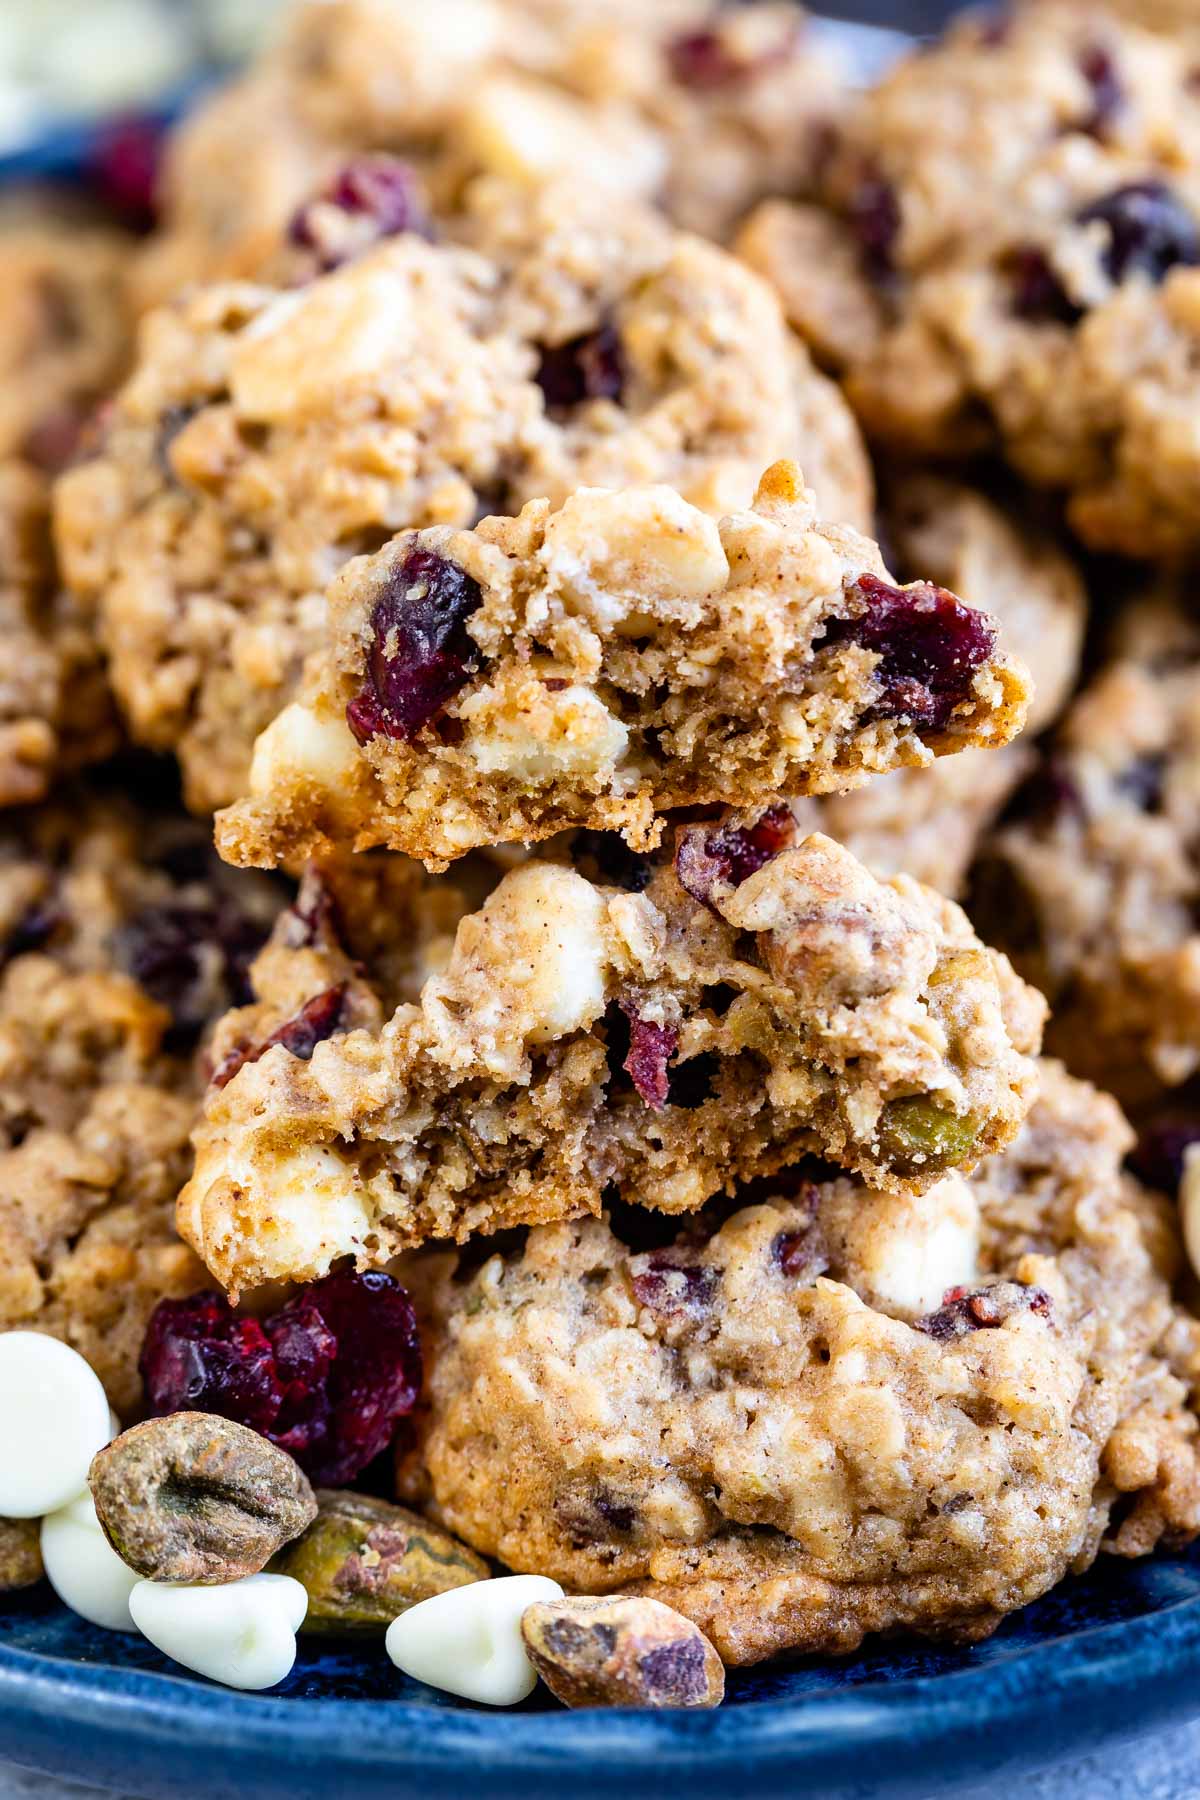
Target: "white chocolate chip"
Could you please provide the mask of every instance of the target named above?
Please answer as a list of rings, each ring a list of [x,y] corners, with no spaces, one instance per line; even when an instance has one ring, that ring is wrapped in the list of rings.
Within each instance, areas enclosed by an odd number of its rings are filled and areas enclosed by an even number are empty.
[[[260,1573],[225,1585],[175,1587],[143,1580],[136,1582],[128,1606],[138,1628],[160,1651],[185,1667],[225,1685],[246,1690],[270,1689],[287,1676],[296,1660],[295,1635],[306,1615],[308,1600],[303,1585],[290,1577]]]
[[[179,1227],[213,1269],[229,1267],[245,1224],[241,1211],[231,1205],[231,1197],[247,1192],[261,1192],[264,1204],[256,1220],[254,1247],[261,1280],[314,1280],[327,1273],[332,1262],[343,1255],[359,1255],[375,1225],[368,1198],[352,1164],[334,1149],[316,1144],[296,1146],[265,1159],[248,1158],[235,1138],[225,1143],[220,1163],[214,1159],[203,1187],[194,1179],[184,1188],[179,1201]]]
[[[86,1492],[42,1520],[41,1549],[46,1574],[59,1598],[73,1611],[91,1623],[106,1629],[132,1631],[136,1629],[129,1608],[129,1597],[140,1579],[109,1544],[98,1521],[90,1493]]]
[[[390,1624],[385,1645],[393,1664],[410,1677],[477,1703],[498,1706],[516,1705],[532,1693],[538,1679],[525,1651],[519,1625],[524,1612],[530,1604],[563,1598],[563,1589],[550,1578],[529,1575],[497,1578],[439,1594],[408,1609]]]
[[[355,779],[361,763],[358,748],[342,716],[319,717],[312,709],[296,701],[283,709],[255,741],[250,774],[250,793],[255,796],[268,796],[277,789],[304,781],[324,790],[336,802]]]
[[[548,521],[541,558],[555,583],[598,629],[636,636],[647,632],[659,618],[721,591],[728,581],[729,567],[716,522],[666,486],[647,486],[614,492],[602,489],[578,489]]]
[[[458,142],[465,159],[515,184],[535,186],[572,170],[586,171],[589,180],[625,192],[649,193],[663,172],[662,150],[656,138],[627,113],[611,118],[541,84],[507,75],[494,75],[477,84],[457,120]]]
[[[466,745],[476,766],[484,774],[504,773],[528,782],[546,782],[591,774],[620,760],[630,737],[625,726],[591,690],[577,683],[547,698],[533,730],[522,717],[494,710],[495,690],[483,688],[460,707],[460,719],[471,730]]]
[[[487,1055],[490,1044],[515,1038],[534,1043],[546,1043],[592,1022],[604,1008],[610,959],[604,930],[605,902],[600,892],[574,871],[541,862],[530,862],[507,874],[478,914],[469,915],[459,926],[454,954],[444,975],[427,984],[421,1004],[435,1020],[447,1006],[458,1036],[467,1031],[479,1054]],[[496,970],[504,969],[504,984],[496,983]]]
[[[1200,1143],[1188,1145],[1184,1153],[1184,1162],[1179,1194],[1180,1217],[1183,1240],[1193,1271],[1200,1274]]]
[[[922,1196],[861,1195],[847,1228],[846,1243],[853,1283],[876,1308],[904,1317],[918,1317],[939,1307],[948,1288],[973,1284],[978,1274],[979,1236],[978,1204],[973,1190],[959,1174],[948,1175]]]
[[[16,1518],[39,1517],[67,1504],[86,1488],[88,1469],[94,1454],[110,1440],[109,1407],[103,1386],[86,1361],[72,1348],[46,1335],[31,1331],[14,1331],[0,1335],[0,1515]]]

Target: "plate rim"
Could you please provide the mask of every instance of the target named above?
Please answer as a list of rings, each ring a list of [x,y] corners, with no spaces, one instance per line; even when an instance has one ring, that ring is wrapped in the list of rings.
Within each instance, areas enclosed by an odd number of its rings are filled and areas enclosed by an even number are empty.
[[[196,1759],[212,1753],[217,1724],[222,1755],[269,1770],[288,1770],[287,1792],[302,1795],[306,1767],[327,1794],[332,1773],[353,1774],[367,1793],[461,1794],[462,1771],[487,1772],[495,1794],[557,1792],[567,1769],[575,1795],[606,1790],[621,1776],[687,1777],[694,1793],[733,1793],[751,1768],[757,1796],[801,1792],[795,1776],[801,1768],[823,1797],[862,1792],[863,1776],[877,1770],[888,1794],[936,1790],[1012,1770],[1043,1766],[1200,1710],[1200,1595],[1190,1595],[1136,1618],[1100,1622],[961,1669],[873,1682],[694,1713],[516,1711],[415,1705],[404,1700],[280,1697],[239,1693],[191,1677],[66,1659],[0,1644],[0,1754],[54,1774],[96,1778],[98,1748],[112,1766],[169,1750],[168,1764],[188,1769],[193,1795],[231,1792],[229,1785],[196,1783]],[[147,1793],[178,1793],[177,1775],[164,1764]]]

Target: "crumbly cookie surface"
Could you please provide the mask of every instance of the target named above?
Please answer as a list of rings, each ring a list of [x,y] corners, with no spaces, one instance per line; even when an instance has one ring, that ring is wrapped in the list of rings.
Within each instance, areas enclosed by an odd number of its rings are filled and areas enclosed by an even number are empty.
[[[797,6],[765,3],[723,13],[704,0],[657,7],[653,17],[624,6],[548,8],[525,0],[450,0],[446,5],[398,7],[383,0],[321,0],[293,8],[281,40],[250,73],[200,107],[173,138],[163,176],[163,224],[141,257],[136,283],[143,302],[168,300],[189,282],[260,276],[295,229],[296,214],[355,156],[383,152],[406,159],[442,214],[454,210],[465,182],[488,173],[532,187],[559,175],[606,187],[615,197],[658,201],[678,224],[719,240],[762,194],[802,191],[810,179],[825,119],[838,102],[842,72],[808,32]]]
[[[49,807],[10,816],[0,835],[0,1329],[31,1328],[61,1336],[92,1362],[118,1412],[129,1417],[141,1403],[136,1365],[146,1319],[158,1299],[204,1285],[204,1271],[174,1230],[174,1202],[190,1167],[189,1137],[201,1088],[193,1056],[209,1023],[244,993],[245,972],[279,906],[274,883],[221,868],[198,826],[78,792]]]
[[[479,910],[462,918],[447,966],[389,1016],[354,948],[330,938],[324,971],[316,959],[275,998],[277,976],[264,959],[254,973],[264,1011],[224,1021],[213,1044],[218,1074],[196,1136],[197,1170],[179,1202],[179,1227],[224,1286],[236,1291],[279,1278],[314,1279],[341,1256],[376,1265],[423,1241],[596,1212],[613,1184],[629,1201],[668,1212],[690,1211],[735,1183],[782,1167],[810,1149],[889,1185],[924,1189],[949,1167],[971,1164],[1013,1136],[1033,1100],[1043,1003],[974,937],[958,907],[905,878],[881,884],[829,839],[815,836],[786,849],[787,815],[782,810],[751,827],[697,825],[676,838],[674,861],[650,866],[610,838],[576,840],[575,860],[610,872],[597,881],[566,862],[529,861],[508,873]]]
[[[868,431],[907,450],[940,455],[997,444],[1030,481],[1066,492],[1072,524],[1088,544],[1142,558],[1194,554],[1200,534],[1200,460],[1193,439],[1200,318],[1200,128],[1191,87],[1195,58],[1185,39],[1146,32],[1099,9],[1051,0],[995,21],[975,16],[953,26],[942,44],[906,61],[851,113],[825,172],[829,211],[772,202],[747,225],[741,249],[776,282],[794,322],[845,377],[845,387]]]
[[[307,657],[323,652],[324,589],[345,561],[407,527],[472,525],[484,513],[514,511],[533,496],[558,502],[579,485],[666,481],[714,514],[748,504],[761,471],[778,455],[796,456],[829,515],[861,525],[869,512],[870,474],[856,429],[834,386],[812,369],[765,285],[720,249],[674,231],[655,214],[562,184],[534,194],[515,187],[476,186],[454,244],[405,231],[332,271],[286,291],[235,283],[206,288],[145,321],[136,371],[119,396],[98,455],[59,483],[56,525],[64,572],[74,591],[101,612],[117,692],[135,739],[180,753],[191,805],[207,811],[244,793],[253,740],[294,694]]]
[[[985,841],[973,880],[971,910],[981,930],[1006,947],[1049,997],[1053,1011],[1051,1045],[1072,1067],[1112,1088],[1133,1107],[1188,1079],[1200,1065],[1200,943],[1194,914],[1200,882],[1197,771],[1200,766],[1200,638],[1186,610],[1147,598],[1134,604],[1118,637],[1118,652],[1075,700],[1017,812]]]
[[[1122,1178],[1119,1162],[1132,1137],[1112,1102],[1048,1065],[1043,1094],[1016,1143],[965,1179],[952,1174],[920,1198],[876,1194],[844,1180],[793,1180],[773,1197],[728,1215],[700,1215],[672,1244],[628,1248],[629,1214],[538,1227],[519,1245],[430,1282],[435,1349],[421,1456],[440,1519],[515,1570],[536,1569],[586,1593],[634,1587],[693,1617],[733,1664],[788,1651],[849,1652],[870,1632],[904,1629],[971,1642],[1106,1547],[1129,1555],[1192,1537],[1200,1526],[1200,1478],[1194,1398],[1200,1327],[1170,1299],[1178,1252],[1169,1209]]]
[[[250,801],[220,816],[217,842],[229,861],[270,866],[320,851],[327,842],[382,843],[438,866],[475,847],[542,839],[573,825],[619,831],[640,848],[658,842],[668,810],[724,803],[759,811],[780,794],[834,791],[969,745],[1004,745],[1022,726],[1028,687],[1024,667],[996,649],[997,624],[926,580],[897,588],[873,543],[847,528],[823,524],[795,465],[779,463],[764,474],[752,510],[715,521],[666,486],[578,490],[556,511],[536,500],[515,519],[489,519],[470,532],[435,528],[402,536],[372,558],[352,563],[329,591],[330,654],[311,690],[276,720],[255,746]]]
[[[74,455],[95,406],[123,374],[132,336],[123,285],[128,248],[119,235],[20,198],[0,208],[0,250],[6,274],[0,299],[0,720],[0,809],[39,800],[57,777],[104,756],[115,747],[116,731],[91,610],[60,589],[50,542],[50,477]]]
[[[1028,737],[1047,728],[1065,705],[1077,677],[1086,615],[1086,597],[1078,569],[1052,538],[1020,520],[1015,502],[996,502],[979,489],[941,476],[918,474],[889,479],[883,486],[879,531],[902,581],[923,576],[955,592],[997,620],[1000,646],[1017,655],[1031,672],[1033,690],[1024,737],[1005,748],[972,749],[922,768],[896,770],[851,791],[796,807],[801,822],[835,837],[879,875],[904,872],[957,898],[980,839],[1036,760]]]

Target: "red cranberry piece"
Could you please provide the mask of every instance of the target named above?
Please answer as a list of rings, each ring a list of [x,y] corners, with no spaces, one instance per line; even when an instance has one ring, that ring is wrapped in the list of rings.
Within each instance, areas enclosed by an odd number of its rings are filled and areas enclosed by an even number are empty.
[[[1046,1291],[1038,1287],[1003,1281],[993,1286],[973,1290],[957,1286],[946,1291],[941,1308],[914,1322],[914,1328],[941,1342],[956,1341],[980,1329],[998,1328],[1017,1312],[1032,1311],[1050,1322],[1053,1318],[1052,1302]]]
[[[645,1105],[654,1111],[661,1111],[667,1102],[669,1090],[668,1065],[678,1046],[678,1031],[639,1016],[632,1006],[622,1001],[621,1005],[630,1023],[630,1048],[623,1065]]]
[[[880,656],[873,676],[883,691],[867,716],[868,720],[904,718],[919,728],[942,729],[969,692],[972,675],[994,651],[997,629],[989,617],[968,607],[947,590],[923,581],[902,590],[872,574],[863,574],[849,591],[866,601],[868,610],[857,618],[831,621],[824,640],[826,644],[856,643]]]
[[[408,742],[445,707],[478,667],[477,652],[464,625],[483,601],[479,585],[454,563],[432,551],[413,547],[391,573],[373,610],[364,686],[347,707],[346,719],[359,744],[381,734]]]
[[[114,942],[117,955],[146,992],[171,1014],[172,1022],[164,1041],[170,1050],[189,1049],[216,1013],[249,998],[249,967],[265,940],[265,927],[247,918],[226,895],[216,894],[209,903],[162,904],[145,909],[117,932]]]
[[[1167,1118],[1157,1122],[1142,1132],[1128,1162],[1131,1171],[1147,1185],[1169,1195],[1177,1194],[1183,1176],[1187,1154],[1192,1145],[1200,1143],[1200,1119]]]
[[[820,1232],[811,1226],[803,1230],[780,1233],[773,1241],[771,1249],[772,1258],[785,1277],[796,1279],[803,1277],[813,1281],[829,1267],[828,1257]]]
[[[1014,252],[1007,263],[1012,285],[1014,310],[1019,316],[1034,322],[1074,325],[1083,317],[1083,310],[1070,298],[1043,251],[1035,246],[1024,246]]]
[[[139,1362],[148,1411],[156,1416],[182,1410],[213,1410],[268,1435],[283,1401],[272,1347],[261,1324],[253,1318],[238,1319],[223,1294],[208,1291],[185,1299],[160,1301],[150,1318]]]
[[[1200,264],[1200,232],[1193,214],[1166,184],[1153,180],[1127,185],[1087,206],[1076,215],[1079,225],[1102,224],[1108,229],[1109,242],[1103,258],[1104,268],[1113,281],[1120,284],[1129,274],[1141,274],[1158,284],[1174,266]]]
[[[1093,109],[1081,128],[1092,136],[1101,137],[1124,101],[1124,93],[1115,62],[1110,52],[1102,45],[1093,45],[1084,49],[1079,58],[1079,67],[1092,91]]]
[[[361,156],[346,164],[319,199],[302,205],[292,217],[287,234],[293,245],[315,252],[320,269],[333,269],[349,254],[365,248],[363,237],[357,233],[349,246],[325,226],[326,208],[333,207],[352,219],[369,224],[372,242],[410,231],[427,237],[431,231],[413,168],[401,160],[385,155]]]
[[[781,803],[770,808],[751,826],[689,827],[678,836],[674,867],[679,882],[692,897],[711,907],[717,890],[738,887],[793,841],[796,826],[790,808]]]
[[[767,70],[789,60],[802,36],[798,24],[792,22],[774,41],[766,43],[750,54],[730,41],[721,30],[719,20],[715,23],[678,34],[666,43],[665,55],[672,80],[694,91],[711,92],[738,87],[754,79]]]
[[[589,400],[608,399],[619,402],[625,387],[625,371],[622,345],[615,327],[606,322],[596,330],[542,349],[536,379],[544,394],[548,408],[566,410]]]
[[[637,1303],[664,1317],[703,1313],[710,1309],[718,1284],[718,1271],[711,1266],[689,1265],[676,1261],[663,1253],[650,1256],[646,1267],[631,1277],[631,1288]]]
[[[234,1049],[222,1062],[212,1076],[213,1087],[224,1088],[243,1066],[258,1062],[272,1046],[280,1045],[299,1060],[309,1061],[317,1044],[331,1037],[341,1027],[347,984],[341,983],[318,994],[308,1001],[293,1018],[281,1025],[259,1045]]]
[[[86,422],[84,414],[75,406],[65,404],[43,415],[26,434],[21,445],[21,452],[25,459],[45,474],[54,475],[61,473],[76,459],[82,444]]]
[[[88,179],[106,203],[134,228],[148,230],[155,222],[155,195],[165,136],[163,124],[141,119],[129,119],[116,123],[102,135],[92,155]]]
[[[860,183],[850,205],[850,224],[859,243],[864,270],[871,279],[880,282],[888,282],[895,274],[894,251],[902,221],[899,199],[893,186],[880,174],[872,171]]]
[[[336,1485],[350,1480],[390,1443],[399,1420],[411,1411],[421,1388],[422,1360],[414,1314],[407,1293],[389,1274],[377,1272],[333,1274],[306,1288],[266,1321],[239,1319],[222,1295],[208,1292],[183,1301],[161,1301],[152,1316],[139,1362],[149,1411],[157,1416],[184,1409],[206,1410],[248,1425],[293,1455],[314,1481]]]

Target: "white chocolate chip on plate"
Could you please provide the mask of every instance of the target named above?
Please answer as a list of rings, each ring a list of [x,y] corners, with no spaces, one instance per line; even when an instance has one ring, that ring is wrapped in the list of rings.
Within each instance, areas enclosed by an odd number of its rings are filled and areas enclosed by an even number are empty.
[[[37,1518],[66,1505],[86,1489],[88,1469],[95,1453],[111,1440],[109,1405],[103,1386],[87,1362],[78,1353],[55,1338],[31,1330],[0,1333],[0,1515],[16,1518]]]
[[[301,1583],[288,1576],[261,1573],[221,1586],[170,1586],[145,1580],[137,1581],[128,1602],[135,1624],[158,1649],[183,1666],[227,1686],[245,1690],[261,1690],[274,1686],[288,1675],[296,1658],[295,1635],[304,1619],[309,1599]]]
[[[525,1650],[520,1628],[522,1615],[530,1604],[563,1598],[563,1589],[547,1577],[525,1575],[497,1578],[441,1593],[408,1609],[390,1624],[385,1645],[393,1664],[410,1677],[468,1700],[494,1706],[516,1705],[533,1693],[538,1678]]]
[[[68,1608],[93,1624],[109,1630],[136,1631],[129,1607],[129,1598],[140,1577],[123,1562],[107,1540],[97,1518],[90,1493],[84,1492],[71,1502],[44,1518],[41,1529],[41,1551],[46,1574],[59,1598]]]

